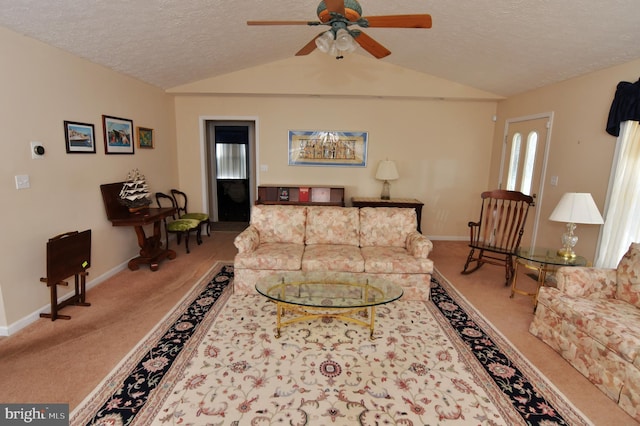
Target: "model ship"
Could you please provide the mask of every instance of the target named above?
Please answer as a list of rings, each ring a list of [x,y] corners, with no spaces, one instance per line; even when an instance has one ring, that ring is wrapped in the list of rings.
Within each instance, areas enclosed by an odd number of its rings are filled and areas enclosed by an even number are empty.
[[[119,194],[120,203],[127,207],[132,212],[145,208],[151,204],[150,195],[145,176],[140,173],[138,169],[133,169],[128,175]]]

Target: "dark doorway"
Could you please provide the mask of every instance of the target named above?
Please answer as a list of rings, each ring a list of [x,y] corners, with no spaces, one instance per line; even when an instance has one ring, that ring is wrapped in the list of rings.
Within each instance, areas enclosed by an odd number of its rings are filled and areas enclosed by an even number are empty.
[[[219,222],[248,222],[250,209],[250,161],[249,126],[243,125],[214,125],[214,133],[215,185],[217,204],[217,214]]]

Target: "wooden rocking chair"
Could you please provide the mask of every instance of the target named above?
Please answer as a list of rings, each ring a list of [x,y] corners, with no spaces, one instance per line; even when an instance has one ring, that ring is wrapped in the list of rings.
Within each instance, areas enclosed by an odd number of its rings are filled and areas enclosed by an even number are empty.
[[[480,268],[483,264],[487,263],[505,267],[506,280],[505,285],[509,285],[514,273],[513,255],[519,246],[523,234],[529,207],[535,203],[533,198],[518,191],[494,190],[481,193],[482,202],[480,218],[477,222],[469,222],[470,234],[470,245],[471,249],[464,267],[463,274],[469,274]],[[474,269],[469,269],[471,263],[475,262]]]

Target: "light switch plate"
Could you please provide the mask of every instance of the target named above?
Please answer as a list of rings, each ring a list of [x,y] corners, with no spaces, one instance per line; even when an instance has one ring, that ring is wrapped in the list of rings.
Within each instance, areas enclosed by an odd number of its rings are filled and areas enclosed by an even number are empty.
[[[16,189],[20,190],[21,189],[26,189],[30,188],[30,180],[29,175],[16,175],[15,178],[16,185]]]

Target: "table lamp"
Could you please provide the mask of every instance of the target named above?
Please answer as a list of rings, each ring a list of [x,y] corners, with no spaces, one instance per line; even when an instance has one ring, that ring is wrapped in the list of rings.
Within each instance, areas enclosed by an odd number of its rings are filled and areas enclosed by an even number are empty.
[[[590,193],[565,193],[549,217],[550,220],[560,222],[566,222],[567,231],[563,234],[562,239],[563,247],[558,251],[558,255],[567,258],[572,258],[576,256],[573,248],[576,244],[578,240],[578,236],[573,233],[577,224],[603,224],[604,222],[602,217]]]
[[[381,195],[381,200],[390,200],[390,185],[389,181],[398,179],[399,175],[394,161],[388,160],[382,160],[379,164],[376,172],[375,179],[383,181],[383,185]]]

